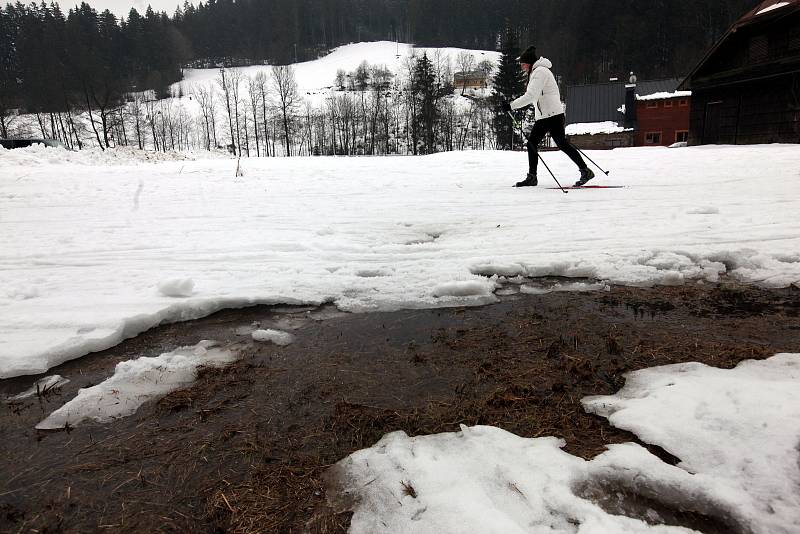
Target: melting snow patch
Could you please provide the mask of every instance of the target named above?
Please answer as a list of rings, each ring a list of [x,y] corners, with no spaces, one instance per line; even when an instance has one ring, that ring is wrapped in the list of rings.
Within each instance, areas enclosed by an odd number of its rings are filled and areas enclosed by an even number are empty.
[[[189,278],[182,279],[178,278],[176,279],[170,279],[162,281],[158,285],[159,292],[163,295],[169,297],[188,297],[192,295],[194,287],[194,281]]]
[[[288,345],[294,341],[294,336],[289,333],[277,330],[269,329],[255,330],[251,335],[253,340],[261,342],[271,342],[282,347]]]
[[[526,270],[527,276],[534,278],[549,276],[553,276],[571,278],[597,278],[597,272],[596,267],[579,262],[556,262],[551,264],[538,267],[529,266]]]
[[[789,534],[800,531],[800,497],[796,490],[800,481],[800,354],[780,354],[764,361],[747,361],[728,371],[694,363],[667,366],[630,373],[625,387],[617,395],[583,399],[587,410],[607,416],[613,425],[635,432],[646,442],[660,445],[683,461],[677,466],[668,465],[639,445],[631,443],[608,446],[608,451],[588,462],[563,452],[564,440],[553,438],[523,438],[491,426],[462,427],[460,432],[411,437],[400,431],[387,434],[371,448],[359,451],[339,462],[326,473],[331,504],[339,511],[353,510],[350,533],[387,532],[459,533],[464,532],[501,533],[679,533],[696,532],[684,526],[686,512],[697,514],[716,527],[715,531]]]
[[[627,374],[625,387],[615,395],[585,398],[582,402],[587,411],[606,417],[615,426],[632,432],[645,442],[656,444],[681,459],[680,467],[693,474],[718,495],[734,498],[747,529],[761,534],[800,532],[800,448],[800,354],[779,354],[762,361],[745,361],[729,371],[697,363],[679,364],[641,370]]]
[[[491,286],[485,281],[480,281],[474,280],[472,281],[453,281],[439,284],[434,287],[433,292],[433,296],[438,297],[452,296],[454,297],[477,296],[486,295],[495,289],[492,281]]]
[[[35,427],[41,430],[63,429],[68,425],[75,426],[88,419],[103,423],[133,414],[142,404],[149,400],[186,386],[195,380],[199,366],[220,366],[235,360],[235,354],[230,350],[217,347],[215,341],[202,341],[198,345],[179,348],[172,352],[162,354],[157,357],[144,357],[118,363],[113,376],[98,385],[88,388],[80,389],[76,397],[54,412]]]
[[[508,277],[513,277],[525,274],[526,272],[525,268],[521,265],[517,263],[507,263],[487,262],[474,265],[470,268],[470,272],[476,275],[489,276],[498,275]]]
[[[606,284],[600,283],[569,282],[564,284],[558,283],[549,287],[540,287],[528,285],[522,285],[519,292],[526,294],[540,295],[555,292],[580,292],[603,291],[610,291],[610,287]]]
[[[615,446],[608,452],[589,462],[561,451],[565,441],[555,438],[523,438],[492,426],[464,427],[459,432],[411,437],[400,431],[387,434],[372,447],[356,452],[335,465],[325,476],[330,486],[327,496],[337,511],[353,510],[350,534],[383,533],[446,533],[479,532],[485,534],[519,534],[537,532],[556,534],[574,534],[578,532],[610,534],[637,533],[684,534],[691,531],[682,527],[652,526],[639,519],[609,513],[578,493],[590,482],[616,474],[624,484],[645,483],[652,474],[668,481],[676,495],[683,495],[689,510],[694,502],[707,503],[708,499],[689,474],[663,462],[638,445]],[[715,508],[730,508],[724,499],[715,504]]]
[[[59,375],[51,375],[38,380],[30,388],[19,394],[8,398],[7,401],[17,401],[26,399],[35,395],[41,395],[49,391],[55,390],[68,383],[69,379],[64,378]]]

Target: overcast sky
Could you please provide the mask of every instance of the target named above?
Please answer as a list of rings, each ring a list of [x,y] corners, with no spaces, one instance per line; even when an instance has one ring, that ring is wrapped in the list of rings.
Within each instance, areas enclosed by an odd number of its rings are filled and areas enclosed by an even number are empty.
[[[139,13],[144,14],[148,5],[152,6],[155,11],[166,11],[171,17],[178,5],[183,5],[184,0],[83,0],[87,3],[99,11],[108,9],[118,17],[126,17],[132,7],[136,8]],[[80,4],[80,0],[63,0],[58,2],[64,12]]]

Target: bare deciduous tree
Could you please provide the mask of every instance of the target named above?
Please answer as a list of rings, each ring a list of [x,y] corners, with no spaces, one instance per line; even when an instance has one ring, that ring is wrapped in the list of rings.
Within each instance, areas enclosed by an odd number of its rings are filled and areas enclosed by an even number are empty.
[[[464,95],[469,74],[475,69],[475,60],[472,54],[467,51],[460,51],[456,58],[456,65],[460,72],[462,77],[462,81],[461,94]]]
[[[272,73],[272,80],[275,91],[276,103],[281,117],[285,140],[286,152],[287,157],[291,155],[291,143],[290,130],[291,122],[297,110],[300,100],[295,77],[294,68],[289,65],[273,66]]]
[[[236,128],[236,136],[237,154],[241,157],[241,135],[240,112],[240,92],[243,79],[243,75],[241,71],[237,69],[230,71],[229,81],[234,111],[234,120]]]
[[[231,82],[229,72],[224,67],[220,69],[220,74],[216,81],[222,91],[225,104],[225,109],[228,120],[231,141],[230,144],[233,145],[234,153],[236,150],[236,136],[234,128],[234,115],[232,109],[232,97]]]
[[[210,150],[212,145],[216,146],[215,121],[214,105],[215,91],[213,86],[198,85],[192,88],[192,94],[197,101],[200,109],[204,131],[204,138],[206,150]]]
[[[257,97],[261,105],[261,114],[263,129],[263,136],[265,143],[265,152],[268,157],[270,154],[270,130],[268,125],[269,121],[269,116],[267,104],[268,100],[268,80],[266,75],[262,70],[256,74],[253,81],[255,88],[257,91]]]
[[[253,78],[248,78],[248,89],[250,109],[252,116],[254,134],[257,157],[260,157],[258,107],[259,109],[259,82],[256,76]]]

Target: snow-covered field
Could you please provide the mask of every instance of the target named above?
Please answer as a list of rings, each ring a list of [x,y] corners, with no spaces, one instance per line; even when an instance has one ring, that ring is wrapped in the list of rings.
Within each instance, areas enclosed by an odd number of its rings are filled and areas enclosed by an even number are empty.
[[[207,160],[148,163],[135,159],[104,164],[92,155],[85,165],[70,152],[39,147],[0,153],[0,377],[40,373],[66,360],[106,348],[162,322],[196,318],[224,308],[260,303],[334,303],[344,310],[358,311],[482,304],[494,301],[495,277],[557,275],[636,285],[675,284],[715,281],[722,272],[739,280],[773,286],[787,286],[800,280],[800,153],[795,146],[771,146],[625,149],[589,154],[613,173],[594,182],[627,186],[623,189],[574,191],[563,195],[542,169],[540,188],[511,189],[527,168],[525,153],[459,152],[420,157],[333,158],[281,158],[242,160],[243,177],[236,177],[234,160]],[[574,180],[577,171],[561,152],[543,154],[563,183]]]

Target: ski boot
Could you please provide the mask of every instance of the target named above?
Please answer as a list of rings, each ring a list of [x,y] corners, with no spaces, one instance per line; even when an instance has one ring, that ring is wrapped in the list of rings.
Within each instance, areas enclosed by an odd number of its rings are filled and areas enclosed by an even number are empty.
[[[537,186],[538,182],[537,177],[535,174],[528,173],[526,179],[515,184],[515,188],[516,187]]]
[[[580,187],[584,185],[595,176],[592,170],[587,167],[582,169],[581,168],[581,172],[579,180],[574,184],[574,187]]]

